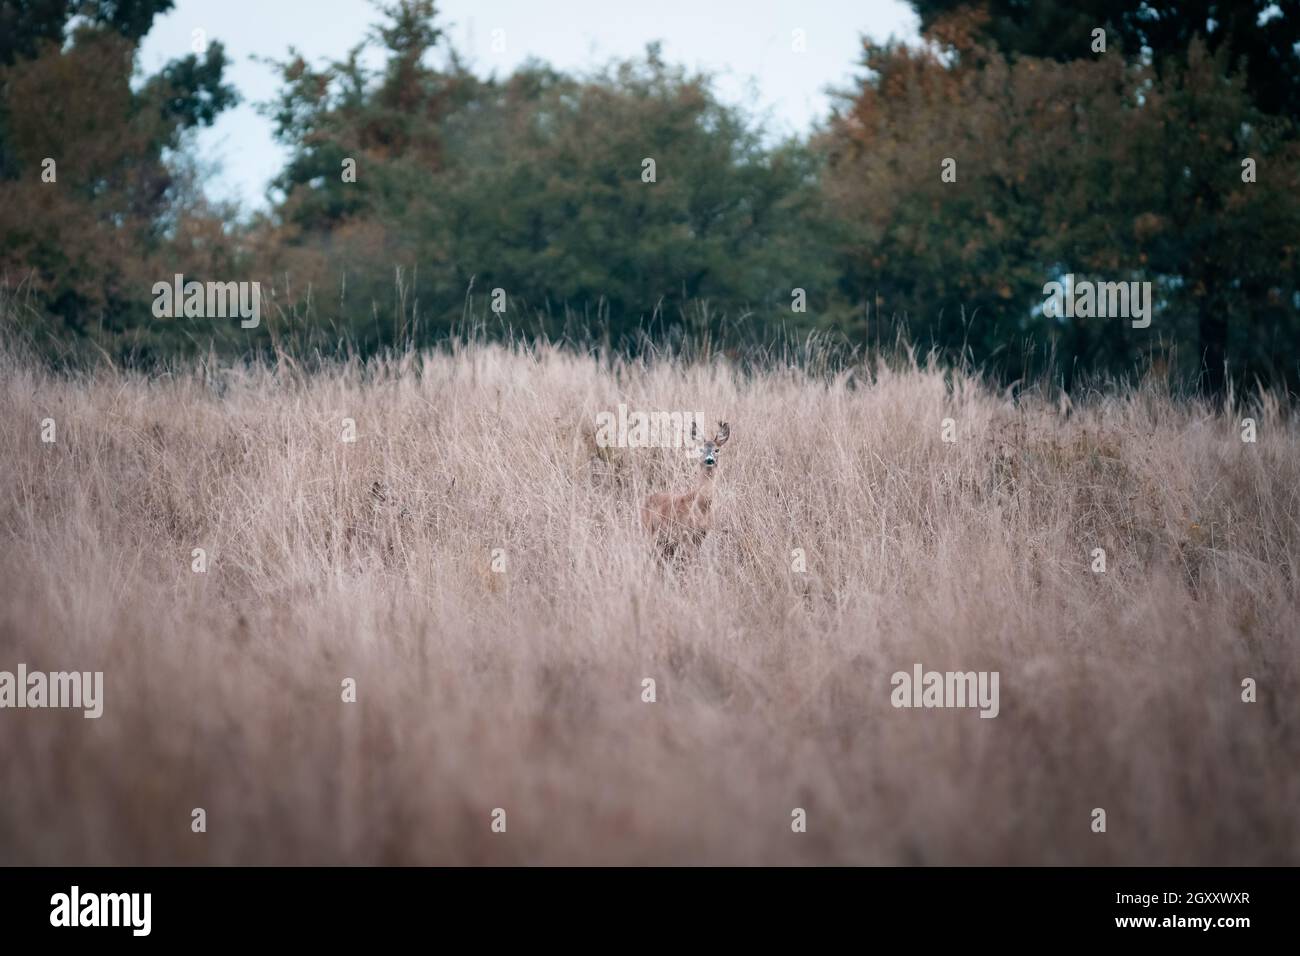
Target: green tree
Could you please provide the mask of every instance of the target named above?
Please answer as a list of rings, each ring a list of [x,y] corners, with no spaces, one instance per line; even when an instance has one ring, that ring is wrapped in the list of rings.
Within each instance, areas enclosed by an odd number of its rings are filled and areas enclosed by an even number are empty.
[[[980,14],[968,12],[936,22],[920,48],[867,45],[866,72],[830,124],[821,144],[829,163],[824,185],[842,225],[841,264],[846,292],[880,314],[903,316],[913,338],[958,350],[1014,376],[1033,370],[1051,352],[1069,385],[1077,369],[1121,373],[1148,359],[1179,360],[1190,378],[1202,368],[1210,391],[1221,392],[1225,361],[1235,375],[1296,381],[1296,345],[1296,147],[1289,122],[1263,113],[1250,98],[1244,75],[1230,71],[1224,49],[1214,56],[1194,41],[1181,68],[1108,57],[1062,61],[1023,56],[1009,60],[983,40]],[[1159,310],[1149,331],[1113,320],[1053,318],[1042,313],[1043,285],[1067,272],[1095,280],[1152,282]],[[1262,171],[1253,184],[1241,181],[1246,157]],[[941,162],[956,160],[956,182],[942,181]]]
[[[1086,0],[1025,4],[1015,0],[992,0],[976,5],[948,0],[913,0],[924,29],[958,21],[975,47],[987,43],[1008,57],[1083,65],[1122,56],[1129,66],[1129,109],[1143,117],[1144,143],[1115,143],[1115,161],[1130,147],[1145,165],[1129,220],[1143,224],[1142,265],[1163,277],[1169,308],[1193,312],[1196,326],[1183,340],[1194,342],[1207,392],[1218,395],[1225,391],[1225,368],[1247,377],[1267,372],[1294,380],[1298,353],[1288,337],[1296,324],[1294,235],[1296,230],[1294,123],[1300,119],[1300,10],[1268,0],[1182,0],[1156,5],[1143,0]],[[1241,162],[1250,157],[1261,171],[1257,183],[1242,189]],[[1092,30],[1106,30],[1107,54],[1093,52]],[[1093,195],[1096,202],[1115,207],[1114,197]]]
[[[566,316],[579,315],[615,339],[630,340],[652,321],[671,328],[690,302],[705,302],[750,329],[808,317],[790,313],[791,289],[807,288],[813,310],[827,301],[835,279],[815,239],[816,159],[795,142],[769,148],[743,114],[716,101],[707,79],[665,64],[653,45],[644,58],[578,78],[532,62],[504,80],[476,78],[464,68],[434,23],[432,3],[410,0],[389,8],[374,36],[387,53],[386,65],[373,77],[361,69],[359,52],[316,70],[295,55],[282,65],[282,95],[267,108],[292,155],[279,184],[285,195],[270,224],[279,231],[277,264],[317,283],[346,272],[358,336],[387,342],[394,327],[370,322],[370,303],[401,265],[431,332],[445,330],[461,313],[466,290],[505,289],[511,306],[505,319],[516,329],[587,335],[589,329],[565,327]],[[348,157],[356,161],[357,182],[345,182],[339,168]],[[435,48],[444,52],[444,67],[430,65]],[[646,159],[654,160],[654,182],[648,182]]]

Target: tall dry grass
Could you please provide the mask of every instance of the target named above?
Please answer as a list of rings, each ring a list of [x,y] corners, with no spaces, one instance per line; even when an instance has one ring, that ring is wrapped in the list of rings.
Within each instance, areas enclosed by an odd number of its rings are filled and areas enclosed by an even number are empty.
[[[913,367],[860,369],[827,379],[791,370],[744,376],[726,364],[608,364],[558,351],[476,347],[304,374],[292,367],[204,368],[154,379],[110,371],[60,379],[10,354],[0,359],[0,668],[104,670],[106,709],[98,721],[67,711],[0,710],[0,863],[1300,863],[1300,710],[1297,706],[1300,439],[1294,419],[1268,400],[1220,415],[1146,387],[1063,407],[1032,398],[1013,404],[969,376]],[[636,526],[636,503],[649,491],[688,488],[693,465],[677,451],[594,448],[591,420],[622,401],[634,409],[697,410],[732,423],[715,499],[717,527],[693,562],[663,570]],[[1000,671],[1001,714],[892,708],[889,676],[918,662],[930,669]],[[1236,421],[1255,416],[1260,440],[1243,444]],[[208,573],[191,572],[192,548],[208,550]],[[807,809],[808,833],[791,832],[792,808]],[[356,419],[356,444],[339,441],[343,417]],[[207,833],[190,832],[194,807],[207,810]],[[56,420],[57,443],[40,443],[43,418]],[[1258,703],[1241,702],[1245,677],[1258,681]],[[341,701],[343,678],[357,679],[358,702]],[[1090,570],[1094,547],[1106,548],[1108,572]],[[1091,832],[1094,807],[1107,810],[1107,833]],[[939,440],[944,417],[955,419],[957,443]],[[507,833],[489,830],[496,807],[507,810]],[[506,573],[491,571],[491,548],[505,549]],[[657,703],[641,701],[645,677],[657,681]],[[794,548],[805,550],[807,573],[791,572]]]

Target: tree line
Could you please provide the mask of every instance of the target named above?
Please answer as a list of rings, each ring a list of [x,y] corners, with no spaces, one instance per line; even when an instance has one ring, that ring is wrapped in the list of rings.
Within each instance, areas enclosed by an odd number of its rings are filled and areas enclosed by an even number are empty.
[[[279,92],[263,109],[290,157],[272,186],[270,208],[246,217],[205,197],[191,135],[237,101],[219,41],[141,77],[135,57],[141,39],[172,0],[0,0],[0,274],[9,308],[32,340],[57,360],[88,352],[144,364],[208,349],[362,354],[437,341],[471,327],[483,335],[541,336],[632,351],[700,338],[737,348],[820,335],[859,349],[906,347],[973,364],[1009,382],[1048,375],[1070,388],[1106,376],[1156,375],[1215,394],[1259,381],[1293,390],[1300,379],[1300,136],[1300,12],[1265,0],[1054,2],[912,0],[923,28],[921,43],[864,41],[858,74],[809,135],[774,141],[744,109],[720,101],[709,78],[666,61],[655,43],[642,56],[579,75],[532,60],[505,77],[479,77],[449,44],[433,0],[404,0],[377,7],[374,30],[340,61],[312,64],[291,48],[277,64]],[[180,272],[189,280],[258,280],[265,317],[255,330],[219,320],[159,320],[150,310],[150,288]],[[1069,276],[1082,281],[1148,284],[1151,324],[1051,310],[1045,289]],[[381,66],[367,69],[366,47],[382,50]]]

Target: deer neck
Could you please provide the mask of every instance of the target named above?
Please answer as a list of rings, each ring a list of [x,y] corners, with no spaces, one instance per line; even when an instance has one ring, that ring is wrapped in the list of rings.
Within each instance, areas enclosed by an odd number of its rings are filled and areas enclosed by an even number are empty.
[[[696,502],[706,509],[712,500],[714,488],[715,469],[702,469],[701,474],[694,495]]]

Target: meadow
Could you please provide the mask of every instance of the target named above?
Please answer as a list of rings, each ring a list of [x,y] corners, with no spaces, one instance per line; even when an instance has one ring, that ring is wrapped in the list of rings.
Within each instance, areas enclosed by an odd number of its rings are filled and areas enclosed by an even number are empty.
[[[194,364],[151,376],[110,367],[55,374],[10,346],[0,353],[0,666],[104,671],[103,717],[53,710],[0,710],[0,864],[696,864],[1300,864],[1300,601],[1300,428],[1272,393],[1233,396],[1220,411],[1150,381],[1074,395],[1002,392],[974,373],[901,358],[820,370],[805,362],[744,369],[725,358],[640,360],[479,342],[358,363]],[[636,514],[647,493],[689,489],[697,464],[677,449],[600,447],[593,422],[623,404],[647,412],[701,411],[732,426],[716,477],[715,526],[695,555],[665,566],[648,545]],[[1001,701],[994,720],[967,709],[894,708],[889,675],[914,668],[999,673]],[[807,832],[792,832],[794,809],[806,811]],[[1242,418],[1255,420],[1256,441],[1242,441]],[[1106,832],[1093,832],[1094,808],[1106,810]],[[205,810],[206,832],[192,830],[194,808]]]

